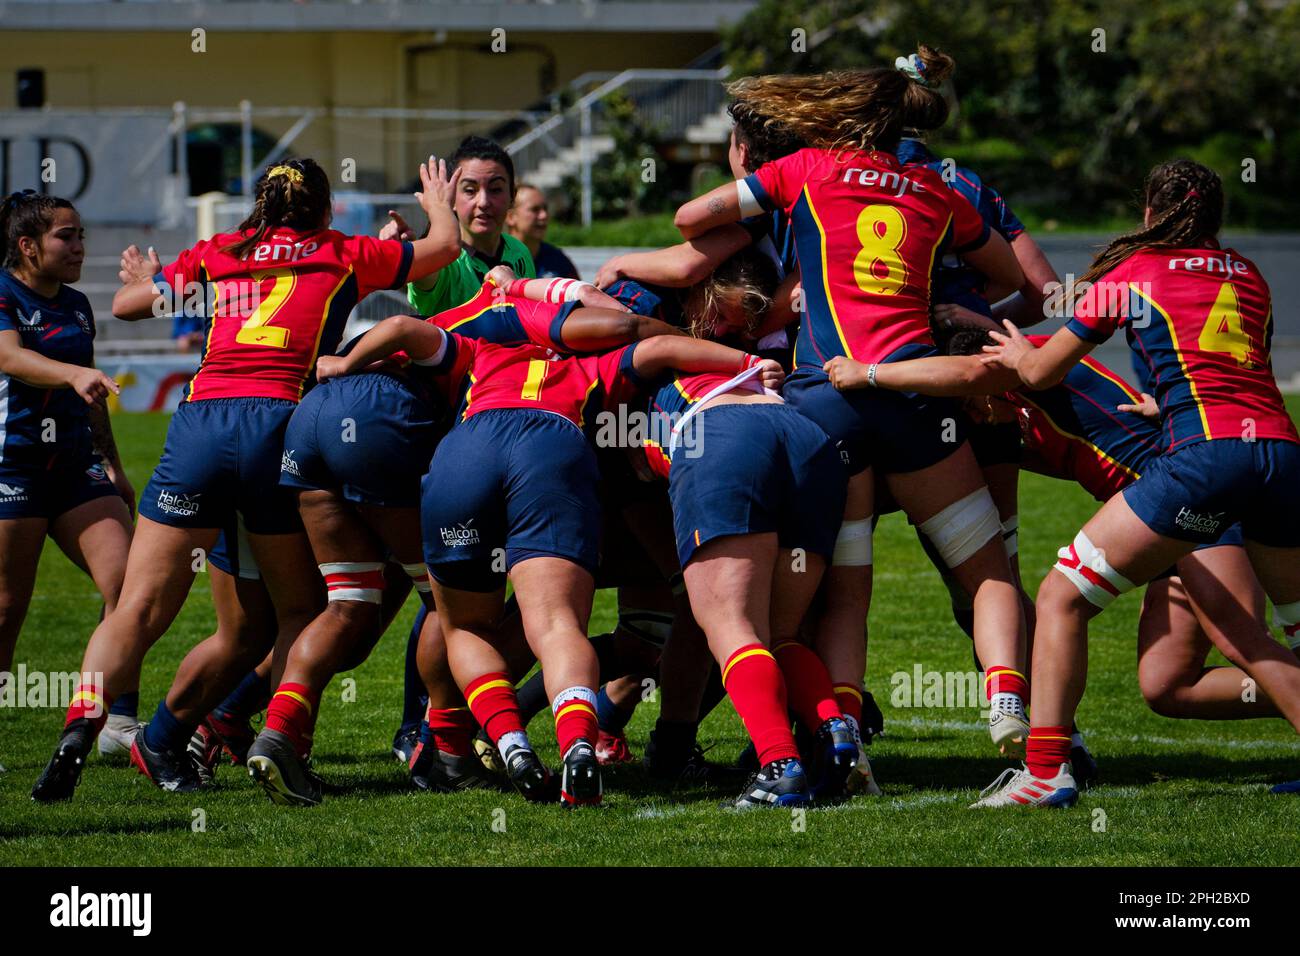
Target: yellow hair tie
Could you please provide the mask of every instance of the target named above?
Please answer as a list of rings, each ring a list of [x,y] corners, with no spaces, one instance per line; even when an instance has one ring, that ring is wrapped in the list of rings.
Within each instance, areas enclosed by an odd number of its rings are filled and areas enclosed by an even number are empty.
[[[273,178],[279,176],[286,176],[293,184],[301,184],[303,180],[302,172],[292,167],[285,165],[278,165],[267,171],[267,178]]]

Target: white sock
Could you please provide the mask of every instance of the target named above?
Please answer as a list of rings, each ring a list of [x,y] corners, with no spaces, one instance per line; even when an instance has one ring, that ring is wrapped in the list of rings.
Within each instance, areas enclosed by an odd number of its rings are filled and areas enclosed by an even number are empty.
[[[990,700],[990,706],[993,711],[1007,714],[1021,718],[1025,717],[1024,703],[1019,694],[1006,692],[994,693]]]
[[[512,750],[516,748],[520,748],[530,751],[534,750],[525,731],[514,731],[503,734],[497,743],[497,747],[503,758]]]

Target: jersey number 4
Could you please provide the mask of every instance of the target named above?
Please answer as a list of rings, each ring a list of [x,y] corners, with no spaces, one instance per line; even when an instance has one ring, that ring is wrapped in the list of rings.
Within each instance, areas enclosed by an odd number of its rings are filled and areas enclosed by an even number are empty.
[[[281,326],[274,326],[270,324],[296,286],[296,276],[291,268],[254,273],[250,275],[259,292],[259,301],[255,309],[237,333],[235,340],[241,344],[283,349],[288,345],[289,329]],[[261,285],[265,279],[272,279],[271,287],[264,297],[260,296]]]
[[[854,261],[854,276],[859,287],[868,294],[897,295],[906,283],[908,271],[899,250],[907,235],[906,220],[897,208],[880,204],[872,204],[863,208],[858,217],[856,231],[861,247]]]
[[[1223,282],[1198,339],[1198,348],[1202,351],[1228,353],[1240,365],[1248,365],[1251,348],[1251,343],[1242,323],[1236,291],[1231,282]]]

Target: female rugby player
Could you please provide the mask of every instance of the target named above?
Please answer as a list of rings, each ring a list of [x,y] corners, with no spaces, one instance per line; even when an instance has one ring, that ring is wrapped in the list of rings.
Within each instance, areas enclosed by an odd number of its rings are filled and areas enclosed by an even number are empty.
[[[87,298],[69,285],[80,278],[84,253],[84,233],[76,209],[66,199],[26,191],[11,194],[0,203],[0,247],[4,251],[0,276],[0,673],[9,678],[17,640],[32,596],[40,554],[47,536],[93,581],[109,613],[118,604],[130,541],[134,494],[117,453],[105,400],[120,391],[115,381],[94,367],[95,320]]]
[[[242,515],[252,551],[276,608],[278,661],[319,610],[321,582],[312,571],[313,557],[290,493],[279,486],[284,431],[320,354],[335,351],[345,320],[356,302],[374,290],[399,286],[450,262],[459,251],[457,226],[446,198],[447,176],[432,163],[421,168],[421,202],[432,223],[429,237],[412,243],[347,236],[329,229],[331,207],[329,178],[313,160],[290,160],[268,170],[256,183],[254,208],[238,231],[201,242],[164,268],[132,247],[124,254],[124,285],[114,299],[114,314],[127,319],[174,311],[176,301],[201,304],[207,316],[207,337],[201,365],[170,425],[163,456],[141,498],[141,509],[119,605],[97,628],[88,645],[82,671],[104,677],[84,682],[75,694],[58,747],[32,791],[35,800],[70,799],[91,746],[114,696],[133,689],[143,656],[177,616],[193,582],[197,554],[206,553],[237,510]],[[199,722],[270,649],[264,645],[222,644],[216,634],[193,649],[177,673],[188,675],[187,687],[174,686],[132,746],[132,762],[160,787],[188,792],[201,784],[185,748]]]
[[[1040,348],[1034,348],[1011,324],[988,350],[987,362],[1014,370],[1029,389],[1057,384],[1079,360],[1121,326],[1154,375],[1165,450],[1135,482],[1109,500],[1064,549],[1038,591],[1033,680],[1033,721],[1025,770],[1005,772],[974,806],[1069,806],[1078,796],[1070,770],[1068,728],[1086,683],[1087,623],[1122,593],[1150,580],[1239,521],[1251,564],[1289,637],[1300,631],[1300,511],[1289,496],[1300,480],[1300,437],[1285,407],[1268,363],[1272,322],[1269,289],[1255,264],[1217,243],[1223,212],[1223,190],[1217,174],[1198,163],[1180,160],[1157,166],[1146,178],[1144,228],[1112,241],[1083,279],[1091,285],[1075,304],[1073,317]],[[1291,653],[1271,640],[1251,607],[1231,601],[1230,616],[1218,621],[1228,633],[1257,635],[1258,658],[1251,662],[1252,675],[1291,724],[1300,730],[1300,672]]]
[[[960,427],[957,407],[944,400],[884,393],[841,394],[830,384],[822,365],[837,354],[868,361],[895,361],[935,351],[929,325],[931,264],[945,248],[952,248],[998,285],[1019,289],[1024,277],[1006,241],[991,232],[974,208],[929,168],[903,168],[895,156],[905,117],[917,114],[917,101],[937,98],[934,88],[951,70],[951,59],[922,46],[928,79],[921,84],[893,68],[827,74],[815,77],[761,77],[739,81],[729,88],[738,101],[783,127],[810,146],[766,165],[745,180],[721,187],[679,208],[675,222],[688,239],[720,224],[783,207],[792,215],[806,310],[795,349],[795,370],[785,387],[786,400],[817,422],[836,444],[852,475],[838,547],[827,575],[826,602],[816,644],[837,685],[857,686],[865,669],[863,630],[870,593],[870,520],[876,472],[901,506],[932,542],[974,601],[975,647],[991,678],[990,736],[1003,751],[1017,748],[1026,738],[1023,613],[1001,536],[1001,521]]]

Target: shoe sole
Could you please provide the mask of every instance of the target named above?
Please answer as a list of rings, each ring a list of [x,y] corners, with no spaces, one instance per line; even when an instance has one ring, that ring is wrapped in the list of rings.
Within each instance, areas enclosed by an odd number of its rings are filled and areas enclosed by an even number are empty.
[[[317,806],[320,801],[304,798],[288,787],[280,770],[270,757],[256,755],[248,758],[247,765],[250,777],[261,786],[273,803],[284,806]]]

